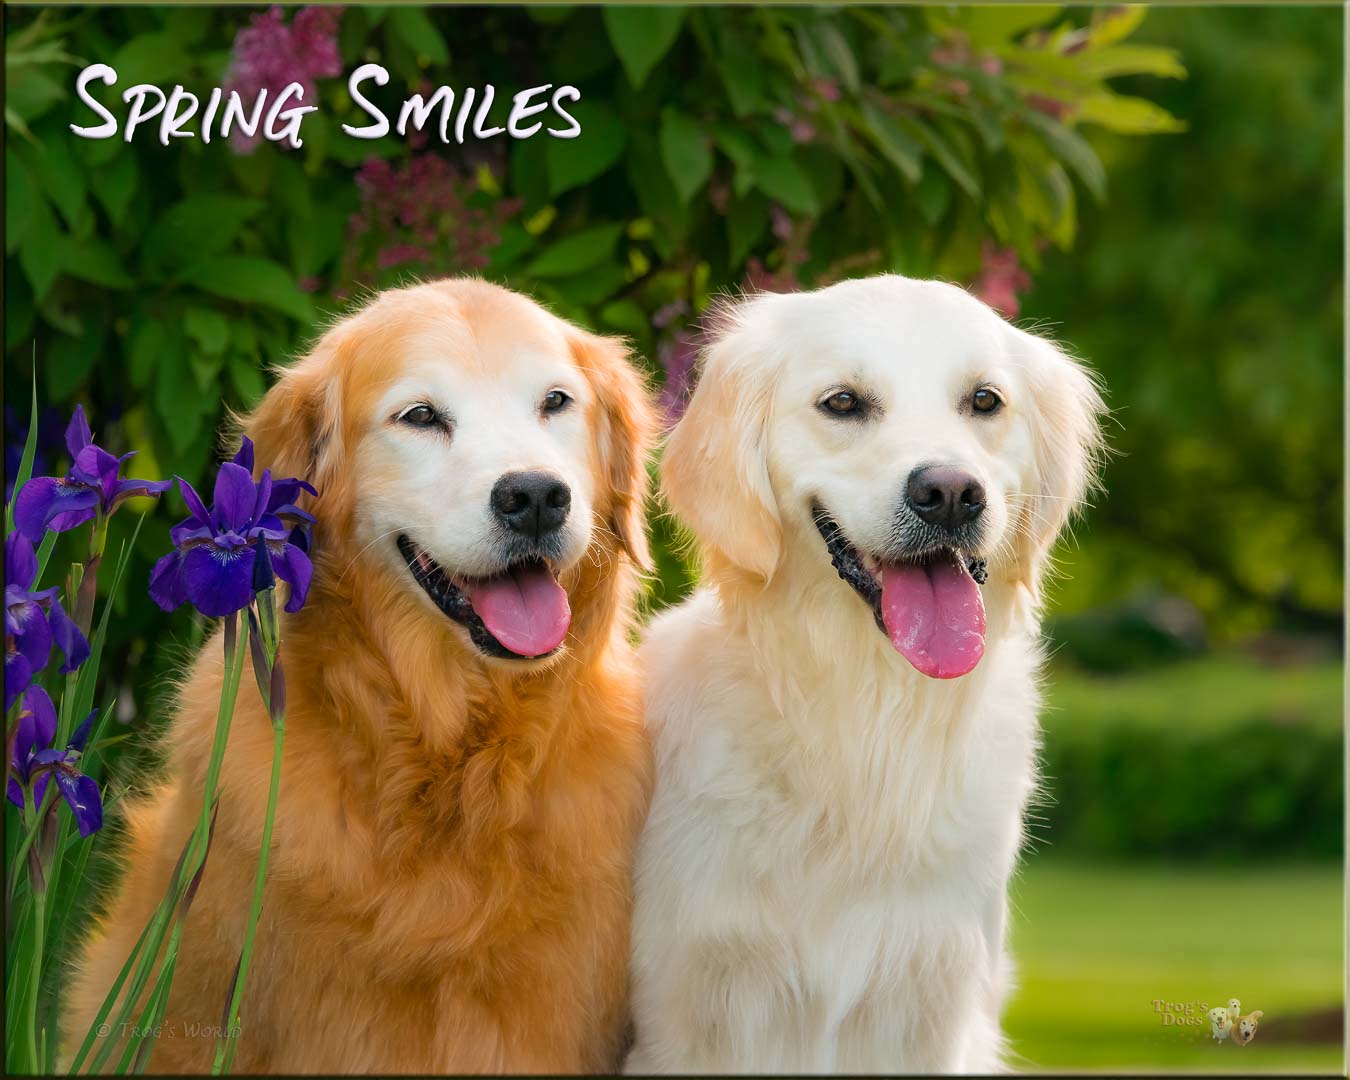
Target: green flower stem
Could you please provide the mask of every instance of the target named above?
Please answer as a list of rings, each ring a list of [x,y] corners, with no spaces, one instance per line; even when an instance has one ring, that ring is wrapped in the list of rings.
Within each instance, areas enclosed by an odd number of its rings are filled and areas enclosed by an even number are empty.
[[[205,857],[209,839],[212,808],[215,804],[218,781],[242,673],[245,649],[239,648],[236,614],[226,617],[224,625],[224,678],[214,740],[204,788],[202,814],[185,850],[182,873],[175,889],[170,892],[152,918],[154,926],[139,959],[131,985],[118,1011],[112,1030],[122,1031],[145,988],[157,958],[174,909],[180,905],[189,883],[194,879]],[[108,1037],[90,1065],[89,1072],[101,1072],[117,1040]],[[161,970],[154,992],[167,998],[168,985],[173,973],[171,964],[168,971]],[[97,1025],[93,1025],[86,1037],[84,1046],[71,1071],[76,1072],[97,1035]],[[110,991],[109,999],[116,999],[117,987]],[[181,933],[180,925],[175,925],[175,934]],[[166,951],[165,964],[170,960]]]
[[[43,970],[46,922],[46,889],[40,873],[34,874],[30,868],[30,880],[34,917],[31,952],[32,960],[27,984],[24,988],[24,1015],[22,1036],[27,1054],[27,1071],[33,1074],[40,1074],[46,1071],[39,1043],[37,1013]],[[41,818],[24,813],[34,835],[40,830]],[[25,795],[25,808],[29,800]]]
[[[10,899],[12,903],[17,878],[18,866],[25,864],[25,858],[39,831],[47,809],[52,805],[56,795],[56,784],[49,782],[44,797],[42,806],[38,808],[26,830],[24,837],[16,850],[10,869]],[[31,797],[31,792],[25,789],[24,794],[25,808]]]
[[[225,1026],[218,1039],[212,1075],[229,1074],[238,1041],[232,1034],[236,1029],[243,992],[248,973],[261,910],[271,848],[271,841],[280,785],[285,729],[285,717],[283,712],[273,717],[274,735],[272,768],[259,858],[250,910],[236,979],[231,992]]]

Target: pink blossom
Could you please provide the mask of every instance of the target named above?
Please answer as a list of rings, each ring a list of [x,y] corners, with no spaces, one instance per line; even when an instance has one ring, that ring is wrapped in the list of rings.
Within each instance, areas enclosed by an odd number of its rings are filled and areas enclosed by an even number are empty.
[[[372,156],[357,170],[354,180],[361,201],[360,210],[349,218],[340,277],[368,283],[373,272],[414,265],[419,272],[447,274],[484,270],[491,262],[491,253],[501,240],[501,226],[521,212],[520,199],[485,199],[473,176],[466,175],[437,153],[422,151],[397,164]]]
[[[1057,120],[1062,120],[1069,114],[1069,106],[1064,102],[1048,96],[1037,94],[1028,94],[1026,101],[1035,109]]]
[[[794,225],[791,217],[779,204],[775,204],[771,207],[770,214],[771,228],[775,237],[784,242],[792,238]]]
[[[794,142],[801,144],[808,144],[815,140],[817,133],[815,127],[809,122],[803,119],[797,119],[790,125],[789,132]]]
[[[824,78],[814,79],[812,85],[817,95],[827,102],[838,102],[842,95],[838,82],[834,79]]]
[[[300,8],[288,27],[282,8],[275,7],[252,17],[248,26],[239,30],[234,38],[224,92],[237,92],[248,107],[264,89],[271,100],[293,82],[300,85],[305,103],[313,104],[316,94],[315,79],[337,77],[342,69],[336,34],[342,11],[341,6]],[[261,139],[260,133],[250,138],[236,128],[231,135],[231,146],[237,154],[251,153]]]
[[[980,274],[972,286],[972,291],[975,296],[999,312],[1006,318],[1015,318],[1020,310],[1019,293],[1024,293],[1032,286],[1032,278],[1021,266],[1016,251],[1010,248],[1000,248],[988,241],[984,241],[981,252],[982,264]]]
[[[957,40],[945,43],[932,49],[929,54],[929,61],[938,65],[945,65],[960,64],[966,62],[970,56],[969,48],[964,41]]]
[[[746,264],[746,273],[744,281],[744,291],[748,293],[761,292],[786,293],[797,291],[803,286],[791,265],[787,264],[777,272],[769,271],[759,257],[751,257]]]
[[[688,302],[682,299],[677,299],[657,308],[651,315],[651,323],[654,328],[663,329],[667,327],[679,316],[687,315],[690,311]]]
[[[694,385],[698,352],[698,333],[684,330],[658,349],[658,357],[665,371],[665,380],[657,403],[671,426],[680,419],[686,409]]]

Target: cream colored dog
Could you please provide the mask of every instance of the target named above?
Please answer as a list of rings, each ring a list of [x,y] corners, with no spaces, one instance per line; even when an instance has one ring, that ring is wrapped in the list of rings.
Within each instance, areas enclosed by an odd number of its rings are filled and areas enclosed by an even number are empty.
[[[949,285],[882,275],[805,294],[757,296],[734,309],[705,357],[701,383],[667,448],[662,476],[667,497],[705,549],[706,585],[687,603],[655,620],[643,650],[650,680],[645,712],[657,745],[658,789],[639,853],[634,951],[636,1045],[626,1067],[633,1072],[986,1072],[1001,1066],[1000,1006],[1010,977],[1005,947],[1006,886],[1022,840],[1022,811],[1035,783],[1039,591],[1051,545],[1090,485],[1102,401],[1086,371],[1047,341],[1015,329],[965,292]]]

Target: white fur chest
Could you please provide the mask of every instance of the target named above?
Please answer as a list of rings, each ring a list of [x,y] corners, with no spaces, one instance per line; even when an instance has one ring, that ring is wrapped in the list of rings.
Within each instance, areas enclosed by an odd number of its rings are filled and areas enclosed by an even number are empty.
[[[836,632],[830,651],[765,656],[708,647],[718,614],[715,602],[700,598],[652,631],[661,638],[651,692],[664,705],[655,730],[659,781],[639,861],[635,966],[640,1049],[632,1067],[891,1072],[995,1067],[999,989],[1003,981],[1003,898],[1020,838],[1022,808],[1032,787],[1035,738],[1034,648],[1029,638],[1011,637],[994,643],[978,670],[957,683],[937,683],[914,674],[876,632],[854,639]],[[717,1002],[720,1019],[702,1012],[699,1003]],[[692,1013],[666,1023],[681,1001]],[[771,682],[763,672],[791,673]]]

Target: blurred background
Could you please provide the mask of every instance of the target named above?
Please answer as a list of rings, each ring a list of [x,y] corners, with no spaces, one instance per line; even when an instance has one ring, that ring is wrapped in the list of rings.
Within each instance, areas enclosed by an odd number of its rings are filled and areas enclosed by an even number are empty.
[[[480,273],[531,293],[568,318],[633,339],[672,423],[683,408],[708,300],[731,289],[798,289],[883,269],[960,281],[1010,318],[1061,338],[1102,373],[1113,410],[1104,491],[1060,551],[1063,574],[1052,596],[1043,788],[1014,897],[1019,987],[1007,1015],[1014,1050],[1028,1069],[1342,1071],[1343,518],[1342,11],[1337,7],[709,9],[391,8],[6,8],[5,467],[12,476],[27,429],[36,370],[39,473],[64,471],[62,432],[75,403],[84,403],[100,445],[137,454],[133,476],[201,478],[218,458],[224,412],[256,403],[276,365],[301,352],[323,320],[374,287],[450,273]],[[299,151],[235,138],[160,146],[150,124],[131,143],[74,139],[67,125],[92,121],[72,93],[79,66],[111,63],[119,84],[100,96],[124,119],[117,92],[137,82],[253,92],[298,80],[322,110],[306,118]],[[175,492],[142,528],[103,664],[127,737],[109,778],[114,793],[145,783],[171,682],[204,631],[187,613],[161,614],[140,590],[183,507]],[[346,75],[371,60],[394,76],[377,99],[392,115],[407,94],[495,83],[500,97],[548,82],[581,86],[581,139],[441,143],[434,133],[351,140],[338,125],[365,122],[347,97]],[[1217,1045],[1184,1010],[1237,999],[1265,1015],[1251,1046]],[[660,569],[646,604],[676,602],[695,580],[667,521],[653,523]],[[131,534],[133,513],[114,521],[112,547]]]

